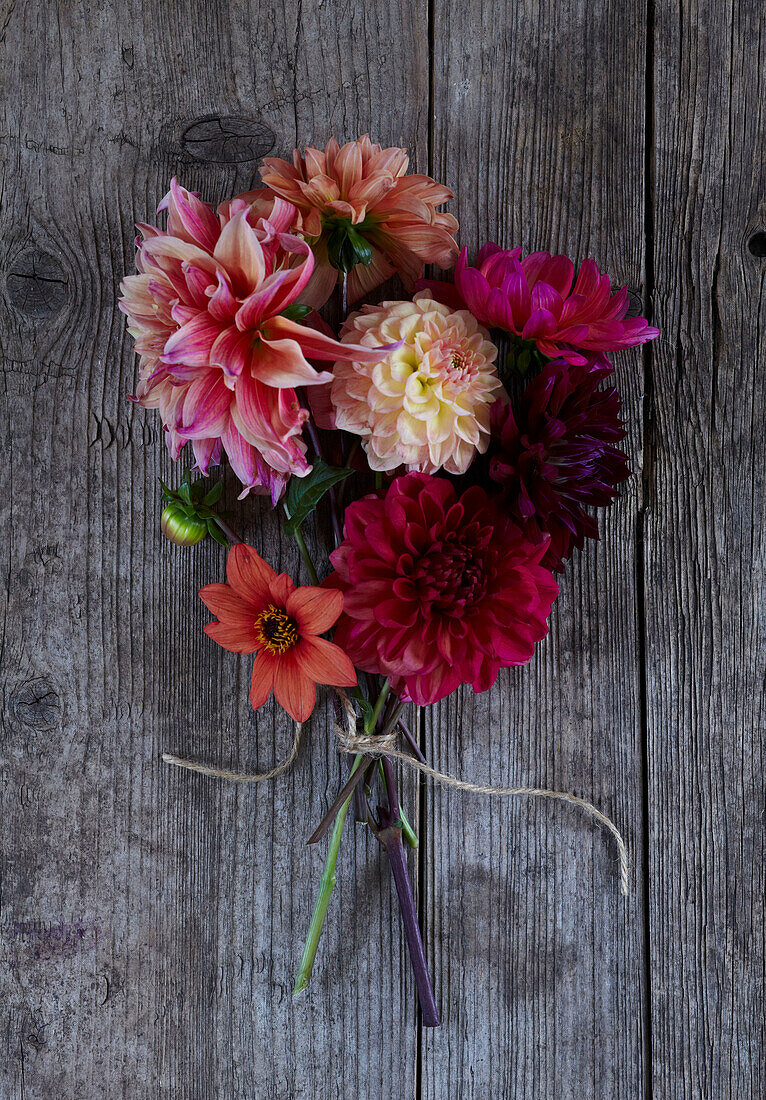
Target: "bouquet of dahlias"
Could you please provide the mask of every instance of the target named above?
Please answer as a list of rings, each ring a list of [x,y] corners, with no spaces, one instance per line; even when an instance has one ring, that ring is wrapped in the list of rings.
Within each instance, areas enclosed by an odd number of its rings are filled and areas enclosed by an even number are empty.
[[[348,780],[310,840],[332,832],[325,869],[296,984],[298,993],[309,981],[330,897],[345,818],[352,802],[389,857],[426,1027],[439,1022],[419,929],[403,843],[418,843],[397,794],[392,738],[400,732],[414,762],[426,767],[421,748],[401,718],[404,704],[430,705],[467,683],[480,692],[491,688],[501,668],[526,663],[545,633],[559,573],[575,548],[599,534],[590,507],[610,504],[630,470],[619,444],[625,435],[608,352],[644,343],[659,334],[642,317],[627,318],[628,298],[588,259],[578,269],[564,256],[484,245],[473,267],[456,243],[457,220],[438,209],[454,196],[426,175],[408,174],[407,152],[374,144],[365,138],[294,153],[293,162],[267,158],[260,170],[263,186],[214,207],[173,181],[158,210],[166,212],[165,229],[140,223],[135,274],[124,278],[120,303],[141,360],[135,402],[159,410],[173,460],[190,444],[199,475],[227,460],[242,486],[240,500],[252,492],[269,496],[299,548],[311,584],[298,586],[242,542],[217,507],[222,488],[185,475],[176,489],[163,485],[162,531],[175,542],[190,545],[209,535],[227,545],[226,582],[209,583],[198,593],[215,618],[204,631],[231,653],[253,656],[250,701],[257,710],[273,696],[299,725],[313,713],[318,684],[330,688],[357,732]],[[301,529],[321,501],[329,506],[335,545],[324,567],[310,559]],[[393,274],[402,279],[406,300],[363,301]],[[337,335],[317,312],[337,291],[343,323]],[[426,263],[454,269],[454,283],[423,279]]]

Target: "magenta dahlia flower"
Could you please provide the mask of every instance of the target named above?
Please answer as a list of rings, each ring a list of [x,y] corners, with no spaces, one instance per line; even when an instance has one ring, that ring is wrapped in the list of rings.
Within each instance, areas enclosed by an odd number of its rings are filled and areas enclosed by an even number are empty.
[[[344,611],[336,626],[334,640],[360,669],[390,677],[395,693],[422,706],[440,700],[462,683],[471,683],[476,692],[491,688],[500,668],[525,663],[531,658],[535,643],[548,634],[547,618],[559,588],[551,573],[540,565],[547,539],[533,543],[508,516],[499,511],[481,487],[472,487],[459,496],[452,482],[421,473],[411,473],[393,480],[385,497],[370,496],[349,506],[345,514],[344,540],[330,557],[335,570],[326,583],[344,591]]]
[[[559,360],[550,362],[529,384],[515,410],[508,404],[496,403],[491,412],[493,440],[490,446],[490,477],[504,488],[504,497],[511,513],[532,538],[541,533],[551,537],[541,564],[558,572],[575,547],[581,549],[586,537],[598,539],[597,521],[583,510],[586,506],[609,505],[617,494],[616,486],[630,476],[627,456],[615,446],[626,435],[619,417],[620,399],[616,388],[598,389],[600,382],[612,372],[610,363],[597,359],[575,366]]]
[[[509,332],[521,342],[549,357],[560,357],[573,364],[583,364],[587,358],[582,352],[610,352],[644,343],[659,336],[659,330],[650,326],[643,317],[627,318],[628,301],[627,288],[622,288],[612,295],[609,277],[601,274],[593,260],[584,260],[574,283],[574,264],[565,256],[536,251],[521,259],[522,249],[504,250],[494,243],[488,243],[479,252],[476,268],[468,265],[466,248],[462,250],[454,271],[455,284],[431,280],[419,280],[417,286],[451,307],[469,309],[481,324]]]
[[[307,359],[333,361],[349,352],[338,341],[285,315],[308,283],[315,263],[308,243],[286,231],[295,219],[296,209],[277,196],[266,209],[237,199],[222,205],[218,212],[174,181],[160,208],[167,210],[167,230],[140,224],[136,263],[139,274],[124,278],[120,303],[140,357],[140,375],[135,400],[145,407],[159,408],[173,459],[190,440],[198,467],[204,474],[225,450],[232,468],[244,486],[243,497],[252,489],[279,497],[290,474],[301,476],[311,471],[301,433],[308,414],[300,405],[294,387],[329,383],[333,375],[315,370]],[[379,354],[366,347],[357,349],[365,360]]]

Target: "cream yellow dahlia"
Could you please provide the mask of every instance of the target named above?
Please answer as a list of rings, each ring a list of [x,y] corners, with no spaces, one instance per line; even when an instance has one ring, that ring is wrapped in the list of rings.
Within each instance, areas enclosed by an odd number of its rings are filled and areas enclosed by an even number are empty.
[[[402,467],[430,474],[442,468],[452,474],[463,474],[476,454],[485,452],[489,443],[490,409],[502,389],[494,364],[497,352],[487,333],[466,310],[455,311],[422,293],[412,301],[398,301],[366,306],[350,316],[343,328],[341,343],[366,346],[395,345],[377,362],[360,363],[350,359],[336,362],[331,392],[337,427],[361,436],[371,469],[382,472]]]

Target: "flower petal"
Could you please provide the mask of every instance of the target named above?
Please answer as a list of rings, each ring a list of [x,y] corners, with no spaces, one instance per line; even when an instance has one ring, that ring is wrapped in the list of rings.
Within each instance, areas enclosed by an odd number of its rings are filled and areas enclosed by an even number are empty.
[[[301,639],[295,650],[295,658],[303,672],[316,683],[330,686],[347,687],[357,685],[357,675],[352,663],[344,651],[338,646],[323,638],[309,637]]]
[[[170,336],[164,347],[162,358],[166,364],[183,364],[187,366],[210,366],[210,350],[220,332],[220,326],[205,312],[200,312]]]
[[[316,330],[281,317],[270,319],[263,331],[271,342],[279,339],[289,339],[300,345],[304,355],[312,359],[327,361],[335,361],[340,358],[349,358],[359,362],[376,362],[380,357],[381,350],[387,351],[392,349],[370,348],[365,346],[342,344],[336,340]]]
[[[333,626],[341,614],[343,607],[343,597],[340,591],[312,586],[301,586],[290,594],[286,606],[287,612],[296,619],[301,636],[308,634],[314,635],[323,633]]]
[[[275,667],[274,686],[274,694],[277,701],[296,722],[305,722],[310,716],[316,703],[316,685],[302,670],[292,652],[288,651],[280,657]]]
[[[263,336],[252,350],[252,368],[255,378],[264,385],[281,388],[322,384],[332,381],[333,375],[328,371],[318,372],[307,362],[300,344],[294,339],[267,339]],[[269,325],[270,334],[276,327],[273,321],[284,319],[272,319]]]
[[[203,375],[192,382],[185,395],[181,412],[181,422],[178,428],[189,439],[199,438],[220,437],[228,421],[232,395],[218,371],[205,371]]]
[[[196,462],[196,468],[203,476],[207,476],[210,465],[217,465],[220,463],[222,447],[220,439],[214,438],[207,439],[192,439],[192,445]]]
[[[245,209],[236,214],[225,226],[212,254],[226,269],[236,288],[247,293],[260,284],[266,273],[265,261],[261,245],[254,230],[247,220],[248,211]]]
[[[296,587],[294,583],[287,573],[283,573],[276,576],[270,583],[270,594],[273,601],[279,608],[286,608],[289,597]]]
[[[217,582],[202,587],[199,591],[198,595],[207,608],[220,619],[226,619],[237,625],[252,621],[258,611],[244,601],[241,595],[229,584]]]
[[[257,648],[257,643],[254,636],[252,642],[247,641],[242,630],[231,625],[227,622],[214,622],[207,624],[203,627],[205,633],[220,646],[228,651],[243,654],[253,653]]]
[[[256,655],[253,666],[250,693],[250,702],[254,710],[259,709],[267,700],[274,686],[275,673],[278,666],[278,658],[264,650],[260,650]]]
[[[169,234],[201,246],[212,252],[220,233],[220,225],[217,217],[209,205],[203,202],[195,195],[179,185],[177,179],[173,176],[169,192],[158,206],[158,210],[168,209],[167,229]]]
[[[247,601],[254,609],[254,616],[271,600],[270,587],[277,575],[271,566],[259,556],[254,548],[244,543],[237,543],[229,551],[226,568],[229,585],[242,599]]]
[[[231,380],[230,385],[234,388],[235,380],[246,373],[252,358],[253,346],[253,334],[249,332],[241,332],[232,324],[220,331],[210,349],[209,356],[210,363],[221,367],[227,378]]]

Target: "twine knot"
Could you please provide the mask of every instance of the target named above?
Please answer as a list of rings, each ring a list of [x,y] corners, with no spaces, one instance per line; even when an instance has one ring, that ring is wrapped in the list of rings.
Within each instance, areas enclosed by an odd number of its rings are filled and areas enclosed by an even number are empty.
[[[624,897],[629,894],[627,849],[622,836],[616,825],[590,802],[567,792],[531,787],[500,787],[472,783],[440,772],[410,755],[395,748],[397,737],[396,728],[382,735],[362,734],[358,732],[357,717],[350,699],[343,691],[336,689],[344,710],[347,725],[334,724],[332,728],[341,753],[374,757],[388,756],[399,760],[444,786],[461,791],[492,796],[516,796],[537,797],[562,801],[577,806],[607,829],[613,837],[618,849],[620,889]],[[161,754],[164,762],[208,776],[239,782],[257,782],[271,779],[289,769],[296,758],[301,741],[303,726],[296,722],[292,748],[287,758],[266,773],[244,774],[211,767],[167,753]]]
[[[352,703],[346,694],[339,689],[338,693],[345,713],[346,725],[334,724],[332,728],[338,744],[338,751],[344,754],[361,754],[372,757],[380,757],[391,754],[395,747],[398,735],[396,727],[386,733],[372,735],[365,732],[361,734],[358,731],[358,721]]]

